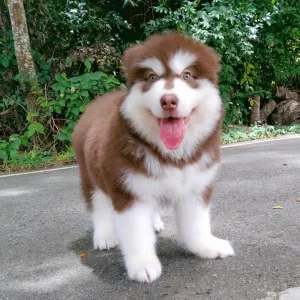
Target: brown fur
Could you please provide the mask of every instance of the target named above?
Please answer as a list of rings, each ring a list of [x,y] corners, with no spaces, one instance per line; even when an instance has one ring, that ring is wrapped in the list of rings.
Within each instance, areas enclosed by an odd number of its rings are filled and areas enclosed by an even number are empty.
[[[148,175],[144,163],[146,149],[151,152],[163,165],[172,165],[181,168],[187,165],[198,161],[204,152],[209,152],[212,156],[213,162],[207,168],[220,160],[220,137],[222,122],[221,117],[214,131],[198,148],[193,156],[187,159],[176,160],[163,156],[155,146],[146,142],[124,119],[120,113],[120,105],[128,93],[128,90],[121,90],[99,97],[89,104],[86,111],[80,119],[73,133],[73,146],[80,169],[80,173],[82,190],[89,208],[92,209],[91,196],[95,188],[99,188],[111,198],[116,211],[121,211],[129,207],[135,199],[128,191],[121,180],[122,174],[125,170],[129,170]],[[217,73],[219,69],[218,56],[213,50],[191,39],[186,39],[180,34],[171,34],[164,36],[154,36],[145,42],[145,46],[139,45],[127,50],[124,57],[124,65],[128,80],[127,83],[129,87],[137,80],[146,80],[144,75],[147,70],[142,70],[135,66],[142,59],[154,56],[159,57],[165,64],[170,51],[179,43],[182,48],[197,54],[199,63],[191,68],[190,72],[197,78],[204,77],[209,79],[217,85]],[[206,203],[210,199],[212,188],[208,188],[204,196]]]
[[[208,204],[209,204],[209,203],[211,200],[212,195],[213,191],[213,187],[211,186],[210,186],[206,188],[203,194],[203,198],[205,203]]]

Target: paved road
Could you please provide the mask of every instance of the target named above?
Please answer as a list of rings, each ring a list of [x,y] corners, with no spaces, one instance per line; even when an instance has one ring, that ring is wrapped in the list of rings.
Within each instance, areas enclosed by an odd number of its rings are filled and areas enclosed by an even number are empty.
[[[176,243],[174,221],[169,211],[163,214],[166,228],[158,239],[158,253],[163,265],[163,275],[159,280],[149,285],[132,282],[127,279],[119,250],[101,252],[92,250],[91,223],[80,196],[77,168],[9,177],[0,177],[0,299],[20,299],[24,300],[47,299],[99,299],[103,300],[148,299],[191,299],[212,300],[277,299],[280,292],[300,285],[300,202],[295,201],[300,197],[300,138],[279,140],[227,148],[223,148],[223,163],[214,197],[213,214],[213,231],[217,236],[230,239],[234,246],[237,256],[223,260],[201,260],[184,252]],[[283,300],[300,300],[299,288],[288,290],[279,297]],[[283,209],[271,209],[276,205],[282,205]],[[80,259],[80,253],[86,253],[86,256]]]

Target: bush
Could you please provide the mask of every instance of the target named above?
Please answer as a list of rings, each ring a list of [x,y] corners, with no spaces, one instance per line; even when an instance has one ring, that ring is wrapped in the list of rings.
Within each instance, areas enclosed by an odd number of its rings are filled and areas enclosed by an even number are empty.
[[[26,0],[24,3],[32,48],[47,58],[57,58],[64,59],[73,51],[78,47],[87,46],[103,42],[118,45],[120,42],[120,33],[130,29],[130,25],[120,15],[115,8],[111,6],[110,0],[99,0],[95,1],[91,0],[80,1],[72,0],[56,0],[46,1]]]
[[[49,102],[47,101],[41,103],[42,107],[46,110],[48,115],[51,116],[56,115],[59,120],[60,116],[65,118],[63,127],[58,127],[56,138],[59,140],[64,141],[70,139],[70,135],[74,126],[80,115],[85,109],[86,105],[90,102],[90,99],[94,99],[98,94],[101,95],[121,85],[120,81],[113,77],[108,76],[102,72],[96,72],[94,73],[87,73],[76,77],[68,78],[63,74],[56,74],[55,77],[57,82],[51,86],[56,93],[55,99]]]
[[[96,72],[94,73],[88,73],[78,76],[69,78],[64,74],[55,74],[56,82],[51,85],[51,89],[44,91],[39,89],[33,92],[36,96],[36,102],[39,104],[36,110],[28,106],[24,100],[20,105],[23,109],[22,124],[22,130],[11,134],[8,139],[0,139],[0,162],[6,161],[15,162],[25,159],[20,153],[22,150],[31,151],[37,156],[47,160],[50,153],[55,153],[67,151],[70,146],[70,140],[73,128],[80,115],[85,109],[86,105],[97,96],[122,86],[119,80],[102,72]],[[1,104],[5,103],[7,109],[12,108],[17,102],[11,98],[6,101],[2,101]]]

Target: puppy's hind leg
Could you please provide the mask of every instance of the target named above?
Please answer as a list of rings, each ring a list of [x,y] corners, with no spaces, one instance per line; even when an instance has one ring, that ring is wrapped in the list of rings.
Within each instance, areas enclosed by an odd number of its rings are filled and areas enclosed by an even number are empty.
[[[116,247],[118,243],[115,230],[114,217],[115,211],[114,211],[111,199],[105,194],[100,190],[96,189],[92,196],[92,218],[94,230],[93,235],[93,241],[94,249],[107,250]]]

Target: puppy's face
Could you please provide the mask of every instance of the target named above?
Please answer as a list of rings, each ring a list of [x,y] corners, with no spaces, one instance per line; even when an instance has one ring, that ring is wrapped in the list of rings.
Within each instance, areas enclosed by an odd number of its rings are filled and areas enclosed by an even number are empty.
[[[217,54],[210,48],[193,39],[187,38],[183,35],[174,33],[164,35],[152,36],[142,44],[126,50],[124,57],[124,66],[130,91],[122,106],[122,113],[131,123],[134,129],[146,139],[160,148],[164,152],[168,150],[176,150],[181,148],[181,152],[189,150],[184,148],[188,147],[193,148],[201,139],[205,131],[213,130],[213,126],[220,116],[221,102],[217,88],[217,74],[219,70],[219,60]]]

